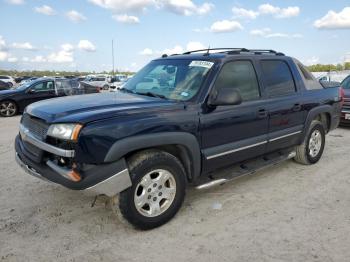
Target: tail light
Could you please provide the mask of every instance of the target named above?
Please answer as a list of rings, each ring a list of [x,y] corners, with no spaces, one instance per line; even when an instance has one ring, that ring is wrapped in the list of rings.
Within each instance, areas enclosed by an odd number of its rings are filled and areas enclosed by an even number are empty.
[[[344,89],[341,87],[339,89],[339,97],[341,106],[343,106],[344,103],[345,93]]]

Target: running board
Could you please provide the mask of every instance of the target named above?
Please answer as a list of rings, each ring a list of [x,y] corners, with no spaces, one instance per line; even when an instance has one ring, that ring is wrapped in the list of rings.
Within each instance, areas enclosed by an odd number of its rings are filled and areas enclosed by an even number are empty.
[[[266,155],[262,157],[247,161],[237,165],[231,168],[228,168],[221,172],[217,175],[210,175],[208,181],[195,187],[196,189],[201,190],[210,188],[216,186],[222,185],[232,181],[243,176],[250,175],[267,168],[278,164],[284,161],[294,158],[296,154],[293,150],[292,152],[279,152]]]

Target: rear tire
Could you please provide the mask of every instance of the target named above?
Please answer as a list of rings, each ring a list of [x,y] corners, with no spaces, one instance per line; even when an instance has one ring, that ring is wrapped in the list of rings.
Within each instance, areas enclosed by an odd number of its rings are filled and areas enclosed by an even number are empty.
[[[180,208],[184,200],[186,187],[186,178],[184,169],[180,161],[174,156],[164,151],[152,150],[146,150],[136,154],[128,160],[130,175],[132,182],[132,187],[120,193],[119,202],[119,208],[124,218],[137,228],[145,230],[161,226],[173,218]]]
[[[313,120],[311,124],[308,131],[303,143],[296,147],[296,155],[294,159],[297,162],[301,164],[308,165],[314,164],[318,162],[322,156],[324,150],[325,144],[325,137],[326,131],[323,123],[317,120]]]

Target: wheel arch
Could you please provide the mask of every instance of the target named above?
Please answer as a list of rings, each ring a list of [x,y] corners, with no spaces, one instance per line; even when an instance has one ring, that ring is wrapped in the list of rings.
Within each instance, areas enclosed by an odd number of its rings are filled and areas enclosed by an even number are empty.
[[[169,153],[178,158],[184,167],[189,181],[196,179],[200,175],[201,169],[201,156],[199,144],[195,136],[189,133],[181,132],[166,132],[162,133],[142,135],[126,138],[118,141],[114,143],[108,152],[103,162],[111,162],[116,161],[122,157],[126,157],[127,158],[142,150],[151,149],[158,149]]]
[[[304,139],[305,135],[306,135],[313,120],[317,120],[321,121],[324,125],[327,133],[330,129],[331,125],[331,117],[333,109],[332,106],[328,105],[324,105],[310,110],[306,118],[303,131],[302,139]]]

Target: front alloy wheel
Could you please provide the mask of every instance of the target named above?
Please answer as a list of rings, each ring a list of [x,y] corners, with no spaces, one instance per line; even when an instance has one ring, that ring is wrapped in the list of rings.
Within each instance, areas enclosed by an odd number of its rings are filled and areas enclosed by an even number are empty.
[[[15,115],[16,115],[17,111],[17,107],[15,103],[10,101],[3,101],[5,102],[1,102],[0,107],[0,115],[3,117],[11,117]]]
[[[145,175],[136,187],[134,198],[134,201],[137,211],[141,214],[148,217],[154,217],[158,216],[166,211],[170,207],[174,200],[176,191],[176,182],[174,177],[169,171],[160,169],[149,172]]]
[[[137,153],[128,159],[129,171],[132,182],[132,186],[126,190],[120,193],[119,200],[119,206],[121,213],[125,219],[138,228],[143,229],[151,229],[162,225],[169,221],[178,211],[182,204],[185,196],[186,182],[186,175],[180,160],[173,155],[163,151],[155,150],[146,150]]]

